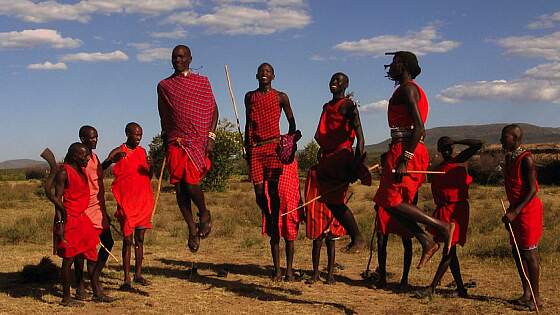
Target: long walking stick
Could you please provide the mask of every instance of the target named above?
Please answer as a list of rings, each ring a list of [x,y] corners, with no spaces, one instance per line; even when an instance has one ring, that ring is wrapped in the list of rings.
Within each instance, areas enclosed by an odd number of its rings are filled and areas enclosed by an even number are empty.
[[[284,216],[289,214],[302,208],[323,197],[324,196],[329,194],[347,185],[347,183],[343,183],[327,191],[323,194],[316,197],[308,201],[294,209],[280,215],[280,216]],[[379,164],[376,164],[368,168],[368,171],[372,171],[375,169],[379,168]]]
[[[366,268],[366,270],[362,273],[362,277],[363,279],[367,279],[371,277],[372,275],[370,269],[370,267],[373,255],[373,246],[375,235],[376,235],[377,227],[376,221],[374,219],[374,226],[372,234],[370,241],[370,249],[368,261]]]
[[[530,290],[537,314],[539,314],[539,311],[536,299],[534,295],[533,289],[530,281],[529,280],[525,270],[523,264],[521,257],[521,256],[517,242],[512,228],[511,223],[507,223],[508,228],[514,242],[514,244],[521,269],[525,279],[527,281]],[[502,199],[500,199],[502,207],[504,214],[506,214],[507,213],[506,208]]]
[[[246,151],[244,146],[243,145],[244,141],[243,140],[243,136],[241,130],[238,111],[237,109],[236,100],[234,95],[230,77],[229,69],[228,64],[224,65],[229,94],[231,98],[232,104],[236,118],[236,122],[240,139],[240,143],[242,144],[242,151],[244,156],[246,155]]]
[[[116,256],[103,245],[103,243],[99,242],[101,243],[99,243],[102,248],[118,263],[119,263],[119,261]]]
[[[152,224],[153,226],[153,220],[157,207],[160,195],[161,190],[161,186],[163,177],[164,170],[166,165],[166,157],[164,157],[162,164],[158,181],[158,183],[156,195],[153,208],[151,219]]]
[[[443,171],[431,171],[425,170],[427,171],[419,170],[407,170],[407,173],[414,174],[445,174],[445,172]],[[396,173],[396,170],[394,169],[393,168],[392,173]]]

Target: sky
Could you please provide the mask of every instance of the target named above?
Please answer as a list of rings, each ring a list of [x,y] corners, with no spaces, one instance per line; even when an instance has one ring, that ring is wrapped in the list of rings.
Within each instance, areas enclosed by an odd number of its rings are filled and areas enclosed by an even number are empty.
[[[98,153],[101,158],[125,140],[124,125],[134,120],[143,126],[145,147],[160,130],[156,90],[157,82],[173,73],[170,58],[172,48],[179,43],[190,46],[193,57],[192,68],[209,78],[219,107],[220,117],[236,121],[227,88],[223,65],[229,65],[242,126],[244,122],[243,95],[256,87],[256,67],[264,61],[275,66],[276,77],[273,87],[288,94],[298,127],[304,135],[300,147],[310,141],[315,131],[323,104],[332,98],[327,85],[332,74],[341,70],[350,76],[349,90],[359,103],[366,144],[373,144],[388,138],[386,107],[395,85],[386,78],[383,66],[392,60],[384,52],[408,49],[418,55],[422,72],[417,81],[427,93],[430,105],[427,127],[506,122],[522,122],[558,128],[560,120],[560,2],[543,0],[523,1],[451,1],[443,0],[423,1],[239,0],[33,0],[0,0],[0,161],[23,158],[37,159],[43,148],[50,147],[60,159],[70,143],[77,141],[79,126],[86,124],[95,126],[99,133]],[[282,117],[283,130],[287,131],[286,118]]]

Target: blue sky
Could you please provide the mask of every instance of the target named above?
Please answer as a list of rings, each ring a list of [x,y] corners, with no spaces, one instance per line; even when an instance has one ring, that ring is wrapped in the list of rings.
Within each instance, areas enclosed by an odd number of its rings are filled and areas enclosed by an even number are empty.
[[[210,78],[222,118],[235,119],[227,91],[223,65],[229,63],[235,92],[244,124],[243,94],[256,87],[255,72],[261,62],[271,62],[275,67],[277,77],[272,86],[289,94],[298,126],[304,134],[303,143],[307,143],[313,136],[322,106],[330,97],[328,82],[333,72],[342,71],[350,76],[350,88],[361,105],[361,115],[367,144],[377,143],[388,137],[385,107],[394,85],[384,77],[383,65],[391,62],[384,51],[409,50],[418,54],[423,71],[417,80],[426,90],[431,106],[427,127],[500,122],[524,122],[558,128],[560,117],[560,3],[556,1],[439,1],[223,0],[93,0],[57,1],[0,0],[0,111],[0,161],[18,158],[37,158],[43,147],[50,146],[60,158],[70,143],[77,140],[77,129],[84,124],[91,124],[98,129],[100,137],[98,152],[102,158],[124,140],[124,125],[131,121],[138,121],[144,128],[144,147],[160,129],[156,103],[156,84],[171,73],[170,51],[178,43],[190,45],[193,55],[192,67]]]

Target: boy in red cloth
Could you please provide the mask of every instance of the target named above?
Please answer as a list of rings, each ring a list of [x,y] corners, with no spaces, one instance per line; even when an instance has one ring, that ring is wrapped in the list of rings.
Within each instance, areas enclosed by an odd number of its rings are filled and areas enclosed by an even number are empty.
[[[403,244],[403,270],[401,280],[398,287],[398,291],[405,291],[409,288],[408,279],[412,258],[412,243],[411,239],[413,236],[408,230],[401,225],[399,221],[383,208],[375,204],[376,216],[375,221],[377,233],[378,266],[377,273],[377,279],[373,285],[379,289],[386,287],[387,283],[386,278],[386,269],[387,247],[389,234],[395,234],[400,236]],[[384,153],[380,156],[381,170],[385,167],[385,161],[386,153]],[[418,194],[412,198],[414,198],[413,204],[417,204]]]
[[[537,195],[538,186],[535,163],[532,154],[521,146],[523,133],[519,125],[511,124],[503,128],[500,141],[505,152],[506,152],[504,170],[504,183],[509,203],[507,213],[503,216],[502,221],[507,224],[511,224],[521,255],[521,262],[515,250],[513,240],[510,235],[510,242],[512,246],[512,251],[523,287],[523,295],[514,302],[531,310],[536,310],[530,288],[522,272],[521,263],[526,271],[532,288],[537,305],[540,309],[542,302],[539,292],[539,281],[540,271],[538,249],[538,245],[542,235],[543,227],[543,206]]]
[[[454,140],[448,137],[440,137],[436,147],[444,160],[433,170],[446,172],[442,174],[433,175],[431,186],[433,198],[437,208],[434,212],[434,217],[442,221],[455,224],[455,229],[451,241],[451,250],[447,253],[443,252],[443,256],[430,286],[414,293],[417,297],[422,298],[432,296],[449,266],[457,287],[457,294],[461,297],[467,297],[467,292],[462,280],[456,248],[457,244],[464,246],[466,242],[469,217],[468,190],[472,180],[463,164],[481,149],[482,142],[474,139]],[[453,145],[465,145],[469,147],[454,156],[453,154]],[[435,237],[436,242],[444,241],[437,235],[436,231],[431,230]]]
[[[346,235],[346,231],[334,217],[323,201],[318,200],[310,203],[306,207],[306,236],[313,241],[312,255],[313,273],[312,278],[306,281],[307,284],[312,284],[320,280],[320,273],[319,268],[321,249],[324,240],[327,247],[327,253],[328,259],[326,284],[335,284],[334,276],[335,254],[335,240],[340,237]],[[308,171],[305,187],[305,200],[311,200],[315,198],[319,195],[317,184],[317,173],[316,166],[312,166]]]
[[[271,254],[273,259],[274,269],[272,278],[276,281],[280,280],[282,276],[279,264],[279,246],[280,238],[278,225],[279,219],[280,200],[278,190],[278,184],[282,169],[282,164],[279,159],[276,150],[280,135],[280,120],[281,112],[284,111],[289,124],[289,134],[296,133],[296,126],[288,96],[283,92],[278,91],[272,88],[272,82],[275,78],[274,69],[270,64],[264,63],[258,66],[256,77],[259,85],[256,90],[247,92],[244,99],[246,114],[245,136],[244,145],[246,149],[249,172],[249,176],[253,184],[257,203],[269,226],[265,228],[270,237]],[[267,189],[265,194],[265,180],[267,184]]]
[[[210,168],[214,148],[215,132],[218,120],[218,110],[210,83],[207,77],[192,72],[190,68],[192,57],[190,48],[184,45],[178,45],[173,49],[171,59],[174,70],[173,74],[169,77],[160,81],[157,87],[158,99],[158,107],[162,129],[162,139],[166,149],[170,183],[175,186],[177,202],[183,217],[188,226],[189,233],[187,245],[192,252],[198,251],[200,244],[200,240],[206,238],[211,233],[211,215],[206,206],[204,193],[200,187],[200,183]],[[198,208],[199,222],[195,223],[191,206],[191,200]]]
[[[303,211],[295,211],[287,213],[297,208],[301,200],[299,185],[298,164],[296,158],[292,163],[283,166],[282,175],[279,180],[278,186],[278,190],[280,201],[280,205],[278,227],[280,237],[284,238],[285,243],[286,261],[286,269],[284,279],[286,281],[294,281],[295,277],[293,272],[294,242],[297,238],[300,220]],[[271,217],[262,215],[262,234],[271,235],[267,229],[270,225],[266,220]],[[269,182],[265,182],[265,193],[267,190]]]
[[[134,122],[126,124],[125,131],[127,142],[112,150],[104,164],[117,160],[112,170],[115,177],[111,187],[114,196],[117,203],[117,210],[114,216],[119,220],[123,237],[122,257],[123,261],[124,283],[120,290],[131,290],[130,263],[132,246],[134,243],[135,259],[135,267],[134,282],[145,286],[151,283],[141,275],[144,249],[143,245],[145,231],[152,228],[151,218],[154,204],[153,193],[151,185],[152,169],[148,162],[145,149],[139,145],[143,134],[141,126]]]
[[[350,253],[359,252],[365,245],[365,241],[359,229],[352,212],[345,204],[345,196],[347,192],[349,183],[356,181],[359,177],[364,184],[368,179],[371,184],[371,176],[368,170],[364,170],[363,163],[365,157],[364,150],[364,141],[361,123],[357,106],[345,93],[349,80],[346,74],[340,72],[335,74],[330,78],[329,86],[333,99],[324,105],[320,120],[315,135],[315,139],[320,147],[320,155],[317,167],[317,183],[322,202],[324,202],[333,215],[342,225],[350,236],[351,241],[345,250]],[[355,138],[357,138],[356,152],[352,148]]]
[[[393,52],[394,57],[387,73],[388,78],[393,80],[398,87],[394,92],[389,102],[387,111],[392,140],[384,162],[386,166],[383,170],[379,187],[374,198],[375,203],[389,212],[419,240],[422,246],[422,256],[416,268],[421,268],[433,255],[439,247],[426,232],[419,227],[418,222],[435,228],[445,241],[447,252],[450,248],[453,225],[431,217],[410,202],[411,200],[406,196],[414,196],[425,179],[424,174],[408,174],[407,170],[423,171],[427,169],[429,161],[428,152],[422,141],[425,135],[424,125],[428,115],[428,101],[423,89],[413,80],[420,74],[421,70],[416,57],[413,53],[404,51]]]
[[[82,303],[72,299],[70,295],[71,277],[71,266],[77,257],[85,258],[89,266],[91,281],[95,300],[104,301],[104,297],[98,277],[94,272],[97,259],[97,246],[99,242],[98,233],[91,221],[85,213],[89,199],[89,188],[87,179],[82,168],[86,166],[91,157],[87,147],[80,143],[73,143],[69,148],[62,166],[58,171],[55,178],[55,223],[54,230],[58,240],[57,253],[63,259],[62,264],[63,298],[60,305],[69,306],[82,306]]]

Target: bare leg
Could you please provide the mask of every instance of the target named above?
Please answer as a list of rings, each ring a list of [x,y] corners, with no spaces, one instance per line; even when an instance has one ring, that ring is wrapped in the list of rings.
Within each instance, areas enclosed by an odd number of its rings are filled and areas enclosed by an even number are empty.
[[[404,250],[403,255],[403,271],[401,279],[400,284],[399,283],[400,290],[407,290],[409,286],[408,282],[408,278],[412,260],[412,240],[407,238],[400,238],[402,239],[403,249]]]
[[[188,191],[186,183],[182,182],[175,185],[176,194],[176,198],[179,208],[184,219],[187,224],[189,233],[188,240],[188,246],[191,251],[194,252],[198,251],[200,242],[200,240],[197,234],[197,230],[195,222],[193,216],[192,212],[191,197]]]
[[[341,224],[346,230],[351,238],[350,244],[346,247],[346,251],[351,252],[358,252],[363,249],[367,245],[359,229],[353,214],[347,206],[343,204],[328,204],[327,206],[333,215]]]
[[[76,298],[81,300],[85,298],[85,283],[83,275],[84,261],[83,257],[75,257],[74,260],[74,278],[76,286]]]
[[[294,246],[294,241],[286,240],[285,241],[286,263],[285,281],[294,281],[295,279],[294,275],[293,268]]]
[[[327,237],[325,242],[327,247],[328,264],[327,268],[328,272],[326,280],[327,285],[328,284],[334,284],[335,282],[334,276],[335,254],[335,240],[334,240],[329,237]]]
[[[282,277],[281,268],[280,270],[279,253],[279,244],[280,238],[276,237],[271,237],[270,242],[271,252],[273,260],[274,268],[272,279],[274,281],[280,281]]]
[[[320,279],[320,273],[319,269],[321,250],[322,245],[324,236],[321,236],[320,238],[313,240],[312,255],[313,274],[311,279],[307,281],[308,284],[312,284]]]
[[[458,257],[456,251],[456,247],[454,246],[451,253],[450,252],[451,258],[450,265],[449,265],[454,279],[457,286],[457,291],[459,296],[462,297],[467,297],[467,291],[464,285],[461,274],[459,262]]]
[[[210,229],[211,220],[210,213],[206,207],[204,193],[201,188],[200,185],[196,185],[186,184],[187,191],[193,202],[196,206],[198,210],[199,222],[199,229],[198,233],[201,238],[205,238],[210,232],[211,228]],[[203,226],[202,222],[208,222],[208,225]]]
[[[69,303],[70,303],[71,299],[70,293],[71,281],[71,267],[74,260],[73,256],[72,258],[63,258],[62,265],[62,270],[63,298],[61,302],[61,304],[65,305]]]
[[[260,209],[262,214],[265,218],[266,225],[266,230],[269,236],[272,236],[272,229],[273,231],[272,224],[271,212],[269,209],[268,199],[267,198],[264,189],[264,182],[259,184],[255,184],[254,187],[256,202]]]
[[[128,235],[130,236],[126,236],[123,240],[122,255],[123,264],[124,278],[124,284],[126,285],[130,285],[131,283],[130,271],[131,249],[133,242],[132,235]]]
[[[135,270],[134,281],[143,285],[148,285],[151,283],[141,275],[142,269],[143,255],[144,249],[143,245],[145,232],[145,229],[136,229],[134,234],[135,250]]]
[[[100,247],[98,254],[98,259],[95,265],[87,264],[88,269],[88,273],[93,275],[96,279],[100,278],[102,271],[106,264],[109,257],[109,253],[104,249]],[[103,230],[99,237],[101,243],[110,251],[113,249],[114,241],[112,237],[111,230],[108,228]],[[101,285],[99,285],[98,290],[99,290],[99,294],[103,295],[103,289]],[[94,268],[92,271],[88,268]]]
[[[532,287],[537,304],[538,306],[542,303],[540,299],[539,286],[540,269],[539,264],[539,259],[538,254],[536,249],[531,250],[520,250],[521,253],[523,266],[526,272]],[[512,249],[516,262],[519,274],[522,281],[523,289],[524,293],[520,300],[521,301],[531,305],[533,304],[532,299],[531,292],[528,284],[524,276],[518,259],[517,254],[514,249]]]
[[[388,239],[388,235],[384,235],[378,231],[377,237],[378,257],[378,279],[375,284],[376,288],[383,288],[387,285],[386,278],[386,264],[387,250],[386,250]]]

